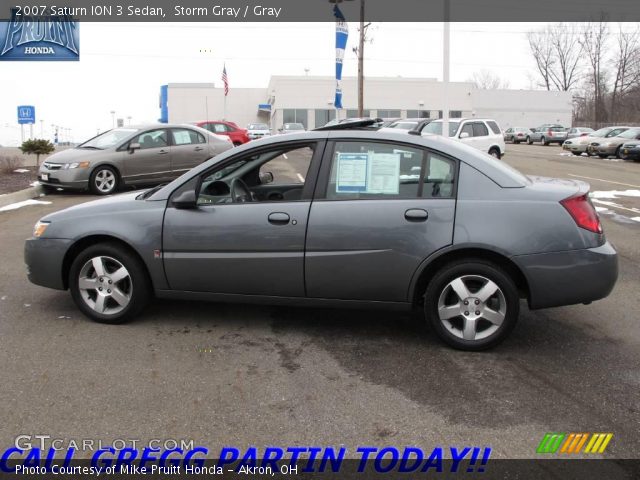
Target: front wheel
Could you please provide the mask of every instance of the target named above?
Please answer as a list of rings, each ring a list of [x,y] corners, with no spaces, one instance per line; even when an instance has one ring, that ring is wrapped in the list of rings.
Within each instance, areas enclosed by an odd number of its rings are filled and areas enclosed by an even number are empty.
[[[517,287],[508,274],[495,264],[481,260],[468,259],[454,262],[441,269],[430,282],[425,293],[425,316],[439,337],[445,342],[456,349],[474,351],[491,348],[503,341],[515,326],[519,313],[519,297]]]
[[[544,136],[542,137],[541,138],[541,144],[545,145],[543,146],[548,146],[549,144],[549,142],[547,142]]]
[[[526,137],[526,142],[528,145],[532,145],[533,143],[533,142],[529,136]]]
[[[501,157],[500,150],[494,147],[495,148],[491,148],[488,153],[492,156],[498,159],[502,158]]]
[[[577,156],[581,156],[582,154],[582,152],[572,151],[572,154]]]
[[[140,260],[132,253],[119,245],[111,243],[101,243],[89,247],[83,251],[74,259],[69,272],[69,285],[72,298],[80,310],[89,318],[99,323],[116,324],[122,323],[132,318],[140,312],[148,302],[151,294],[150,282],[144,266]]]
[[[109,166],[98,166],[92,173],[90,177],[89,184],[90,190],[97,195],[108,195],[116,192],[118,188],[119,178],[118,174],[115,169]]]

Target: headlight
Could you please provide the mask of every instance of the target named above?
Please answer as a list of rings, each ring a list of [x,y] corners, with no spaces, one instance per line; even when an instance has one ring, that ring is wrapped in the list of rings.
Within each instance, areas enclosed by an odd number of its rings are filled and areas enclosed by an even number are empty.
[[[47,228],[50,224],[50,222],[48,222],[38,221],[35,225],[34,227],[33,236],[37,238],[41,237],[44,233]]]
[[[86,168],[90,167],[89,166],[89,161],[84,161],[86,162],[77,162],[65,164],[63,168],[66,169]]]

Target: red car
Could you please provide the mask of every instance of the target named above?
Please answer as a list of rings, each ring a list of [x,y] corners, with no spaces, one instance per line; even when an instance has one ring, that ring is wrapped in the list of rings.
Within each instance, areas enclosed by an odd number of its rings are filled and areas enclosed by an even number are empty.
[[[202,121],[194,123],[195,125],[210,131],[216,134],[228,136],[236,147],[237,146],[249,142],[250,140],[246,129],[241,128],[233,122],[227,121]]]

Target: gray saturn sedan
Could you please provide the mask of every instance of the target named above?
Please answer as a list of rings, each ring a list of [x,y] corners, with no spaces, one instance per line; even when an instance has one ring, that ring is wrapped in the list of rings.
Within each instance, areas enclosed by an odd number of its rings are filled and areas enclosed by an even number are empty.
[[[478,350],[494,346],[508,335],[518,319],[521,298],[533,309],[590,302],[608,296],[617,280],[617,253],[606,240],[600,221],[588,197],[588,185],[579,181],[525,176],[498,160],[471,147],[439,136],[419,136],[367,130],[370,120],[359,125],[339,124],[310,132],[270,137],[229,150],[198,166],[167,185],[85,203],[45,216],[35,226],[33,237],[26,241],[25,256],[29,279],[36,284],[60,290],[69,289],[78,308],[94,321],[117,324],[136,316],[153,297],[160,298],[339,307],[346,306],[420,310],[440,338],[457,349]]]
[[[102,195],[112,194],[125,185],[147,185],[170,181],[215,155],[233,147],[228,137],[214,134],[198,127],[190,125],[172,125],[162,124],[147,126],[130,126],[107,131],[73,148],[56,153],[47,158],[40,168],[38,176],[39,183],[50,189],[55,188],[88,189],[95,194]]]

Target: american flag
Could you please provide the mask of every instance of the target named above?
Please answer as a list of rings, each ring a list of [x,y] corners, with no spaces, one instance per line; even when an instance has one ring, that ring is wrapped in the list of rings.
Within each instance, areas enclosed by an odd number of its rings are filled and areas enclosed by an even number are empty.
[[[222,75],[222,77],[221,77],[224,84],[224,95],[227,96],[229,91],[229,85],[228,78],[226,70],[226,65],[224,65]]]

